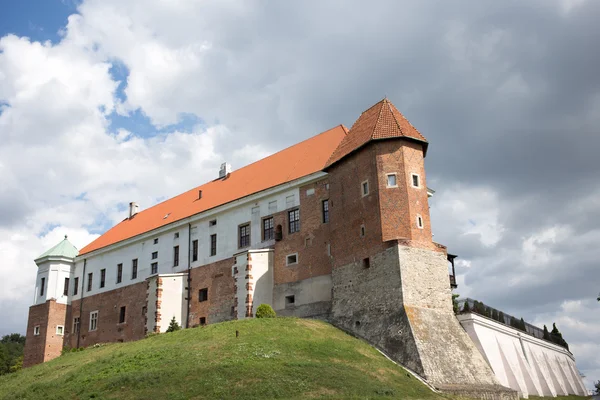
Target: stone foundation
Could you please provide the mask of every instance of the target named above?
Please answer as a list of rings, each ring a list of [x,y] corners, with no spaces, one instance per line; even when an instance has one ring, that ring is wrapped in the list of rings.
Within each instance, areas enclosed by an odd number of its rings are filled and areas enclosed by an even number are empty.
[[[333,270],[332,323],[380,348],[393,359],[420,375],[431,384],[443,391],[487,399],[517,399],[517,392],[500,386],[491,369],[455,317],[452,308],[451,293],[448,281],[446,260],[443,253],[400,245],[396,245],[371,257],[368,266],[362,261],[351,263]]]

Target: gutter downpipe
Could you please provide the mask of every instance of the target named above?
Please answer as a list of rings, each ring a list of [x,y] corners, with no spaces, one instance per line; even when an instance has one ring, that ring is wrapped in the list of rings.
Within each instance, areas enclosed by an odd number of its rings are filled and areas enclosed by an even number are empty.
[[[188,257],[187,261],[188,265],[187,272],[187,311],[185,328],[189,328],[190,307],[191,291],[191,256],[192,252],[191,239],[191,223],[188,223]]]
[[[80,309],[79,318],[79,322],[77,334],[77,341],[76,348],[79,349],[80,341],[80,335],[82,320],[82,314],[84,295],[85,279],[86,267],[87,259],[84,259],[83,272],[82,276],[81,291]]]

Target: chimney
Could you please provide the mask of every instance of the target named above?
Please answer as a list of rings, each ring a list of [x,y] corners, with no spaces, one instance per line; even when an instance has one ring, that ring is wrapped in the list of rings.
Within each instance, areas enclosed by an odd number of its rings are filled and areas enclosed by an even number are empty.
[[[139,207],[137,203],[135,202],[130,202],[129,207],[129,218],[131,218],[139,212]]]
[[[225,178],[229,174],[232,172],[232,169],[230,164],[225,162],[226,163],[222,163],[220,168],[219,175],[219,179]]]

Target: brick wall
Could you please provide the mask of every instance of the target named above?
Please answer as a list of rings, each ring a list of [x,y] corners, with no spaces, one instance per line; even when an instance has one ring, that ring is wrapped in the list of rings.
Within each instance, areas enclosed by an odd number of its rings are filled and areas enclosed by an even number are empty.
[[[80,347],[86,347],[96,343],[128,341],[142,339],[145,335],[145,319],[147,288],[147,282],[145,281],[107,292],[83,298],[83,308],[80,321]],[[71,315],[66,327],[70,333],[73,328],[73,318],[80,316],[81,299],[72,302]],[[98,310],[98,322],[96,331],[89,332],[90,312]],[[73,333],[70,337],[69,347],[77,347],[77,334]],[[122,306],[126,307],[125,323],[119,323],[120,310]]]
[[[322,180],[299,188],[300,216],[300,231],[295,233],[289,233],[288,211],[293,208],[274,214],[274,226],[282,225],[283,240],[275,242],[274,249],[274,280],[275,284],[294,282],[317,276],[331,274],[332,261],[328,254],[327,249],[330,242],[330,223],[323,223],[322,204],[323,200],[329,199],[330,193],[327,179]],[[286,256],[298,252],[298,264],[291,266],[286,266]],[[310,190],[314,190],[314,194],[306,194]]]
[[[66,330],[66,324],[67,312],[69,307],[65,304],[60,304],[52,299],[43,304],[30,307],[27,327],[23,366],[26,367],[47,361],[60,356],[64,344],[69,336]],[[63,335],[58,335],[56,330],[58,325],[63,326]],[[40,329],[39,335],[34,335],[34,327],[39,325]]]
[[[234,280],[232,276],[232,268],[234,264],[233,258],[229,258],[214,263],[191,269],[191,292],[189,322],[190,327],[197,326],[200,322],[200,318],[206,318],[206,323],[212,323],[235,319],[233,312],[235,294],[234,287]],[[208,301],[199,302],[199,289],[208,288]]]
[[[382,241],[382,228],[378,197],[380,190],[378,183],[377,155],[375,146],[371,144],[349,156],[329,169],[330,193],[330,218],[331,252],[334,259],[334,268],[365,259],[372,254],[379,253],[391,245]],[[363,197],[361,184],[367,180],[369,185],[369,194]],[[364,236],[361,236],[361,227],[364,227]]]

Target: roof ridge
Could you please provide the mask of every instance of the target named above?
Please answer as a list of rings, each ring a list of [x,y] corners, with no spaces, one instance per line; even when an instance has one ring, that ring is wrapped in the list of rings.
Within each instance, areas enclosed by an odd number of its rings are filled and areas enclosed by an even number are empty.
[[[376,121],[373,127],[373,130],[370,135],[371,139],[373,139],[373,135],[374,135],[382,115],[383,111],[383,105],[386,105],[384,104],[389,103],[387,100],[387,98],[385,98],[378,103],[376,104],[382,103],[382,107],[380,108],[378,116]]]
[[[351,131],[355,124],[360,120],[363,115],[379,104],[385,100],[385,98],[384,98],[367,109],[362,112],[361,113],[357,119],[355,120],[353,124],[349,130]]]

